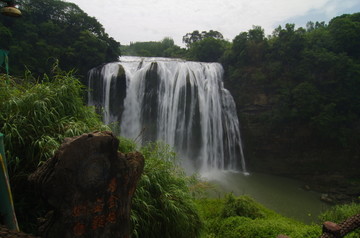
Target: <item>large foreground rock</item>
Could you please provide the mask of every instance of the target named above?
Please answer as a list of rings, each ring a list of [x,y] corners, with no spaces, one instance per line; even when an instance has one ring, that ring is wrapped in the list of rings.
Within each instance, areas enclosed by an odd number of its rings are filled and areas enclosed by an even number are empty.
[[[96,132],[68,139],[64,142],[53,158],[49,160],[30,176],[29,180],[34,183],[44,199],[54,210],[50,212],[41,228],[42,237],[60,238],[79,237],[129,237],[130,231],[130,210],[131,200],[144,167],[144,157],[138,152],[123,154],[117,151],[119,142],[117,138],[110,132]]]

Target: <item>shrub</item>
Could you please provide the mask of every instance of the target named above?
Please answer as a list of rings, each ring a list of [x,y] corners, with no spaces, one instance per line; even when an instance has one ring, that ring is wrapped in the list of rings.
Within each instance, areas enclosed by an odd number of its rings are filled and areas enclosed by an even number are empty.
[[[259,237],[264,238],[271,238],[276,237],[280,234],[284,234],[288,235],[293,238],[311,238],[318,237],[320,229],[316,226],[308,226],[298,223],[286,218],[276,217],[278,218],[273,217],[265,219],[259,219],[253,220],[250,218],[237,216],[235,217],[230,217],[226,219],[222,222],[221,231],[220,235],[217,237],[240,238],[255,238]]]
[[[24,231],[34,232],[36,218],[40,215],[43,210],[43,205],[39,202],[40,198],[35,195],[32,189],[27,182],[27,178],[29,174],[35,171],[39,164],[52,156],[59,146],[65,137],[70,137],[79,135],[96,130],[104,130],[109,128],[104,126],[93,108],[85,106],[83,102],[83,86],[71,73],[67,73],[57,70],[57,74],[51,78],[45,75],[41,82],[33,78],[28,73],[25,79],[16,79],[12,78],[8,79],[7,76],[0,76],[0,131],[5,135],[4,138],[9,173],[18,220]]]
[[[245,196],[236,197],[232,194],[228,194],[222,199],[202,199],[197,201],[197,205],[205,225],[203,237],[232,238],[259,238],[257,237],[265,238],[276,237],[280,234],[284,234],[294,238],[309,238],[318,237],[321,233],[321,227],[317,225],[306,225],[288,218],[282,216],[262,206],[249,197]]]
[[[133,199],[131,220],[133,225],[133,237],[170,237],[187,238],[199,236],[202,224],[193,200],[192,201],[187,182],[187,178],[182,169],[176,163],[176,155],[169,146],[163,143],[158,142],[156,143],[151,143],[140,149],[145,158],[145,166],[143,174],[137,188]]]
[[[351,203],[349,204],[337,205],[319,215],[319,219],[323,222],[327,221],[331,221],[337,223],[343,222],[344,221],[350,217],[360,213],[360,204],[355,203]],[[360,230],[358,229],[353,232],[347,235],[346,237],[352,238],[356,238],[360,237]]]
[[[360,213],[360,204],[355,203],[351,203],[349,204],[337,205],[331,208],[323,213],[319,215],[319,219],[323,222],[328,221],[339,223],[345,220],[350,217]]]
[[[240,216],[249,218],[253,219],[266,217],[260,206],[251,198],[247,196],[236,197],[232,194],[228,194],[225,199],[225,202],[224,207],[222,211],[222,217]]]
[[[9,164],[10,174],[14,175],[15,170],[19,174],[20,170],[26,174],[33,172],[40,162],[45,160],[52,156],[57,149],[64,138],[75,136],[94,130],[102,130],[107,129],[101,122],[98,116],[93,109],[84,105],[82,95],[83,85],[70,73],[60,72],[52,78],[49,78],[45,75],[41,83],[34,83],[28,82],[35,79],[25,79],[17,83],[13,80],[7,84],[2,80],[7,94],[0,96],[0,107],[1,111],[0,120],[0,129],[5,135],[5,142]]]
[[[120,137],[118,138],[120,142],[119,145],[119,151],[123,153],[128,153],[136,150],[137,146],[135,142],[131,139],[129,139],[124,137]]]

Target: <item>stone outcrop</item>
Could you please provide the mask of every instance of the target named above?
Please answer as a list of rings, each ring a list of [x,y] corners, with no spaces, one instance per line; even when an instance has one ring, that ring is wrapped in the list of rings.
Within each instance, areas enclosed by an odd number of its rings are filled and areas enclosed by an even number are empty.
[[[110,132],[96,132],[66,139],[54,157],[45,162],[36,172],[30,175],[29,179],[40,193],[43,199],[54,209],[47,214],[40,229],[41,236],[54,238],[85,237],[130,237],[130,210],[131,200],[144,167],[144,157],[138,152],[123,154],[117,151],[119,142],[117,138]]]
[[[350,233],[360,228],[360,214],[357,214],[353,216],[338,224],[337,224],[333,222],[327,221],[323,223],[322,234],[319,238],[341,238],[346,236]],[[277,238],[291,238],[282,234],[277,236]]]
[[[282,120],[281,123],[275,119],[278,114],[279,102],[277,99],[277,88],[273,88],[268,85],[263,85],[253,80],[245,80],[241,79],[242,82],[238,88],[227,86],[235,98],[241,129],[241,134],[243,141],[247,168],[251,172],[256,172],[265,173],[289,177],[301,180],[309,186],[312,190],[327,194],[333,203],[342,203],[356,200],[360,193],[359,169],[360,164],[358,147],[341,147],[341,145],[327,138],[320,138],[315,129],[311,128],[308,124],[295,121],[290,121]]]
[[[347,219],[339,224],[327,221],[323,223],[323,233],[321,237],[319,238],[340,238],[344,237],[348,234],[357,229],[360,228],[360,213],[359,213]]]
[[[40,238],[38,237],[21,232],[16,231],[12,230],[9,230],[9,229],[2,225],[0,225],[0,237],[3,238]]]

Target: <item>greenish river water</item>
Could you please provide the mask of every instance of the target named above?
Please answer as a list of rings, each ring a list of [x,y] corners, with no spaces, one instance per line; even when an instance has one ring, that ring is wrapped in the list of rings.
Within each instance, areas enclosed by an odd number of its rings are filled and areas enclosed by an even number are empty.
[[[203,173],[202,177],[208,181],[215,183],[217,186],[217,192],[215,192],[210,196],[222,196],[226,193],[231,192],[236,195],[248,195],[266,207],[286,216],[306,223],[317,222],[317,218],[320,213],[329,208],[330,206],[320,200],[320,194],[315,192],[305,190],[301,188],[304,185],[298,181],[282,177],[264,174],[254,173],[247,175],[238,172],[220,171],[214,171],[216,172]]]

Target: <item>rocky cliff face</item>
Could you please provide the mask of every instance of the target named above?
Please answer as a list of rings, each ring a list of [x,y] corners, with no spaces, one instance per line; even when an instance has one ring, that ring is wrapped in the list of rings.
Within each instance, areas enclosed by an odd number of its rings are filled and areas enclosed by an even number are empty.
[[[300,179],[304,181],[308,188],[329,194],[333,201],[343,201],[351,199],[356,199],[360,194],[360,185],[359,174],[360,160],[357,152],[357,148],[345,148],[337,144],[323,138],[321,139],[317,136],[309,125],[303,123],[285,122],[279,123],[274,120],[276,116],[277,100],[276,95],[273,90],[256,85],[243,83],[240,87],[232,90],[234,96],[237,104],[237,110],[240,122],[245,156],[249,171],[267,173]]]
[[[71,138],[67,138],[56,153],[54,157],[48,160],[29,177],[30,181],[34,184],[44,200],[52,209],[46,216],[40,229],[41,236],[54,238],[89,237],[101,237],[105,238],[112,237],[130,237],[130,213],[131,201],[144,167],[144,157],[138,152],[124,154],[118,151],[119,140],[110,132],[95,132]]]

